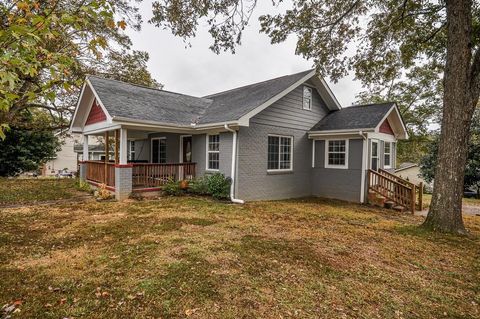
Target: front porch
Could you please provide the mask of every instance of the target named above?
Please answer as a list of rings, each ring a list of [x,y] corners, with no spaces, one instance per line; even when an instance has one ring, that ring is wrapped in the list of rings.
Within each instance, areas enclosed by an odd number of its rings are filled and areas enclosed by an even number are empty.
[[[150,132],[124,128],[88,135],[84,134],[84,150],[82,154],[86,154],[80,164],[80,178],[94,186],[98,187],[104,184],[108,190],[114,192],[117,199],[125,199],[133,192],[152,192],[159,191],[169,181],[191,180],[196,177],[197,169],[197,164],[192,161],[192,136],[173,133]],[[88,150],[89,137],[103,138],[104,154],[101,160],[90,160]],[[167,140],[165,136],[169,136],[168,141],[170,145],[167,146]]]

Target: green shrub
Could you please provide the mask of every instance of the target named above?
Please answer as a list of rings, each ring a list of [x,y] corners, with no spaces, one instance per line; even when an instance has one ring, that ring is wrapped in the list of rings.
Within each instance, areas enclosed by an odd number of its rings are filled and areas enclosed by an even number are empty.
[[[93,189],[92,188],[88,182],[77,179],[76,184],[75,182],[75,186],[79,191],[90,192],[88,193],[93,193]]]
[[[215,173],[206,177],[207,190],[209,194],[211,194],[213,198],[218,199],[228,199],[229,197],[230,188],[231,182],[231,178],[226,178],[223,174],[219,173]]]
[[[163,186],[163,190],[165,194],[172,196],[177,196],[181,194],[182,193],[182,189],[180,187],[180,182],[174,181],[173,179],[169,179],[165,185]]]
[[[209,194],[208,190],[207,179],[203,177],[199,177],[199,178],[192,180],[189,184],[188,192],[199,195],[205,195]]]

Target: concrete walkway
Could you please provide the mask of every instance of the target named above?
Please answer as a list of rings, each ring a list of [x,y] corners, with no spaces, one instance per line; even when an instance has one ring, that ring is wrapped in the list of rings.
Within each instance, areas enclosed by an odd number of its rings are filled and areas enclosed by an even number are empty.
[[[479,216],[480,218],[480,206],[478,205],[472,205],[464,204],[462,205],[463,213],[464,215],[477,216]],[[423,216],[426,217],[428,213],[428,208],[422,211],[417,211],[416,210],[415,215],[419,216]]]

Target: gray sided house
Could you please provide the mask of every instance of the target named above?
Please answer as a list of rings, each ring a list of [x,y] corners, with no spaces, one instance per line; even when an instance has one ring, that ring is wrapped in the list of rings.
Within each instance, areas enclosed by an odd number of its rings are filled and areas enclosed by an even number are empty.
[[[121,199],[133,192],[157,192],[168,179],[182,180],[218,172],[232,178],[231,197],[234,202],[291,198],[307,196],[319,196],[357,202],[366,201],[367,170],[395,168],[396,141],[408,137],[404,124],[395,103],[341,107],[323,79],[312,70],[285,76],[202,97],[197,97],[139,86],[93,76],[87,77],[72,122],[71,131],[84,134],[84,154],[88,154],[88,136],[108,136],[111,161],[94,161],[87,159],[81,163],[81,177],[94,185],[105,184]]]

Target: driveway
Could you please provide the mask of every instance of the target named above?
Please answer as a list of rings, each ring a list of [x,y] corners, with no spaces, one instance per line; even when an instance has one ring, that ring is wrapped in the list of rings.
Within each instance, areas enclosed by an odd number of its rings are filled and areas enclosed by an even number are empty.
[[[479,216],[480,218],[480,207],[479,205],[475,205],[463,204],[462,206],[463,214],[466,215],[475,216]],[[421,216],[425,216],[426,217],[428,213],[428,207],[426,210],[420,211],[415,212],[415,215]]]

